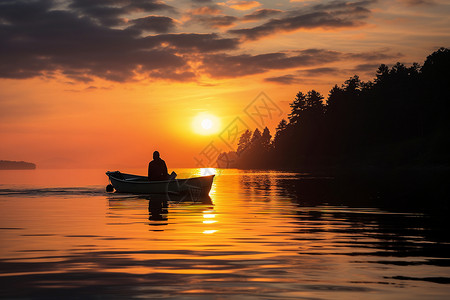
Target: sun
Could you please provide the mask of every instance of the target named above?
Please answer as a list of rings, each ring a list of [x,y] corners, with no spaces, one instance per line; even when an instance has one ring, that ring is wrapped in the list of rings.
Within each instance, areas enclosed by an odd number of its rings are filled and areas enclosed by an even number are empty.
[[[218,133],[220,129],[220,123],[219,119],[215,116],[211,114],[203,112],[194,117],[192,124],[192,128],[195,133],[203,135],[209,135]]]
[[[209,119],[206,119],[202,120],[201,124],[202,128],[206,130],[210,130],[212,128],[213,124],[213,122]]]

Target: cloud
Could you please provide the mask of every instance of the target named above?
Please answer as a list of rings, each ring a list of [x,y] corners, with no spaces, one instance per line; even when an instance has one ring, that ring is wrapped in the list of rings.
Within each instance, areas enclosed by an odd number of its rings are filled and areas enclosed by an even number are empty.
[[[73,80],[87,83],[95,77],[113,81],[123,82],[133,80],[137,77],[142,78],[164,78],[174,80],[192,80],[193,71],[189,62],[195,54],[207,53],[235,49],[240,45],[237,39],[224,39],[215,34],[164,34],[141,37],[138,31],[127,29],[114,29],[101,24],[89,17],[83,17],[70,10],[59,10],[51,6],[51,1],[13,1],[0,3],[0,55],[0,78],[29,78],[39,76],[51,77],[61,74]],[[142,25],[138,20],[134,25]]]
[[[400,2],[409,6],[427,5],[434,5],[437,3],[433,0],[397,0]]]
[[[254,21],[268,18],[281,13],[283,11],[276,9],[260,9],[246,15],[241,19],[248,21]]]
[[[243,1],[237,0],[230,0],[224,3],[217,3],[220,5],[224,5],[237,10],[248,10],[257,7],[261,5],[259,2],[255,1],[247,1],[241,0]]]
[[[146,37],[142,39],[144,46],[156,47],[165,44],[175,49],[179,52],[193,51],[202,52],[214,52],[224,50],[230,50],[238,48],[239,43],[237,39],[221,38],[216,34],[196,34],[192,33],[190,34],[165,34]]]
[[[220,28],[233,26],[238,19],[238,18],[234,16],[224,15],[221,9],[216,6],[211,5],[209,6],[204,6],[189,10],[189,11],[185,14],[188,20],[184,24],[201,24],[209,28]]]
[[[285,85],[297,84],[301,83],[305,84],[306,83],[312,83],[310,82],[318,83],[317,78],[321,78],[324,75],[338,75],[343,73],[344,71],[340,69],[334,68],[315,68],[311,69],[307,69],[298,71],[293,74],[288,74],[280,76],[272,77],[265,78],[264,81],[276,84]]]
[[[339,69],[332,67],[320,67],[327,64],[348,61],[350,65],[359,61],[363,62],[374,61],[374,58],[389,60],[396,59],[402,55],[397,53],[392,54],[374,51],[370,52],[362,52],[356,53],[342,52],[323,49],[307,49],[305,50],[278,52],[255,55],[246,54],[236,55],[230,55],[222,53],[217,53],[206,55],[203,60],[202,71],[212,77],[219,78],[229,78],[264,73],[273,70],[302,69],[297,72],[297,75],[315,76],[326,75],[339,75]],[[290,76],[286,77],[282,75],[282,78],[272,78],[272,81],[278,80],[283,81],[294,80]],[[315,68],[305,69],[308,67],[313,67]]]
[[[272,70],[288,69],[303,66],[317,65],[335,61],[342,59],[344,54],[334,51],[319,49],[310,49],[306,50],[289,52],[279,52],[255,55],[247,55],[249,54],[238,55],[218,54],[206,55],[203,61],[203,71],[215,78],[223,78],[241,76],[263,73]]]
[[[50,9],[52,8],[52,0],[34,1],[10,1],[4,1],[0,2],[0,20],[4,21],[8,24],[14,23],[21,24],[26,24],[34,21],[44,14]]]
[[[369,63],[359,64],[357,65],[352,69],[356,72],[360,72],[374,74],[378,68],[381,64],[381,62],[379,63]]]
[[[251,28],[238,29],[229,31],[230,33],[238,35],[247,40],[255,40],[273,34],[281,32],[289,32],[301,29],[313,29],[318,28],[335,29],[360,26],[365,23],[362,20],[366,19],[371,13],[366,7],[375,1],[360,1],[356,2],[338,1],[334,1],[327,4],[320,4],[295,11],[288,12],[285,17],[277,19],[272,19],[261,25]]]
[[[72,0],[69,6],[72,10],[82,16],[88,17],[106,26],[114,26],[122,24],[125,22],[123,16],[130,13],[137,12],[143,12],[147,13],[164,10],[174,12],[176,11],[174,7],[170,6],[159,0],[101,0],[97,1],[85,0]]]
[[[347,68],[325,67],[321,67],[306,69],[300,69],[293,73],[279,76],[265,78],[264,81],[279,84],[284,84],[286,85],[298,83],[304,83],[313,79],[317,79],[327,75],[335,77],[338,76],[349,76],[356,75],[374,76],[378,67],[382,64],[381,60],[379,64],[374,62],[358,64],[352,67]],[[353,63],[357,60],[366,61],[373,61],[373,57],[377,57],[390,60],[398,58],[402,56],[401,54],[392,54],[372,52],[364,52],[360,53],[340,53],[338,59],[341,61],[348,61],[349,63]]]
[[[405,56],[403,54],[398,52],[396,53],[389,53],[389,49],[386,49],[388,48],[377,51],[362,52],[356,53],[349,53],[348,52],[347,57],[351,59],[357,59],[365,61],[373,61],[389,59],[398,58]]]
[[[224,15],[195,15],[193,16],[192,16],[189,22],[192,23],[199,23],[210,28],[220,28],[233,26],[238,19],[237,17]]]
[[[150,31],[160,33],[165,33],[170,31],[175,28],[175,23],[173,19],[169,17],[159,16],[149,16],[140,18],[129,21],[130,24],[134,24],[127,29],[136,30],[140,32],[146,31]]]
[[[196,76],[195,72],[190,71],[176,72],[168,72],[160,70],[156,70],[151,72],[150,76],[153,78],[163,79],[171,81],[177,81],[181,82],[194,81],[196,80]]]
[[[302,70],[298,72],[300,74],[306,76],[313,76],[332,75],[336,75],[340,73],[341,71],[340,69],[333,67],[323,67],[321,68],[317,68]]]
[[[222,13],[222,10],[214,6],[202,6],[188,11],[187,15],[217,15]]]
[[[348,60],[366,62],[374,62],[388,59],[398,54],[389,54],[389,49],[360,53],[349,53],[320,49],[312,49],[255,54],[230,54],[238,50],[241,42],[239,38],[225,38],[215,33],[171,33],[176,21],[169,17],[152,15],[131,20],[118,28],[111,27],[90,16],[80,14],[79,8],[58,8],[51,0],[35,1],[0,1],[0,78],[25,78],[38,77],[55,78],[60,75],[77,82],[89,83],[96,78],[120,82],[145,79],[156,80],[195,81],[197,76],[208,76],[212,78],[230,78],[264,73],[273,70],[286,70],[296,68],[312,68],[308,72],[327,72],[327,63]],[[196,10],[198,17],[209,17],[210,26],[215,27],[226,26],[238,21],[226,18],[219,12],[214,15],[205,15],[208,10]],[[342,10],[341,14],[348,14],[349,8],[341,2],[332,2],[321,6],[315,5],[316,9],[329,9]],[[118,8],[127,6],[140,7],[141,1],[134,2],[122,0],[117,0]],[[149,1],[146,10],[167,8],[162,2]],[[248,15],[262,18],[276,11],[262,9]],[[89,7],[89,1],[73,1],[81,8]],[[111,4],[113,0],[98,0],[96,6]],[[282,13],[285,20],[297,12]],[[158,34],[142,36],[150,30]],[[274,80],[294,80],[287,77]],[[359,11],[355,3],[354,10]]]
[[[93,81],[93,79],[85,75],[84,72],[82,72],[74,70],[66,70],[62,72],[67,78],[72,79],[75,81],[79,82],[88,83],[92,81]]]
[[[294,75],[290,74],[281,76],[273,77],[269,77],[264,79],[264,81],[270,82],[278,84],[291,85],[289,84],[299,83],[300,81],[300,79]]]
[[[265,78],[264,81],[273,83],[278,84],[288,85],[303,82],[305,82],[305,78],[312,79],[310,78],[320,77],[326,75],[337,75],[347,72],[341,69],[333,67],[320,67],[318,68],[304,69],[296,71],[295,74],[288,74],[280,76],[272,77]],[[343,54],[342,57],[343,58],[347,55]]]

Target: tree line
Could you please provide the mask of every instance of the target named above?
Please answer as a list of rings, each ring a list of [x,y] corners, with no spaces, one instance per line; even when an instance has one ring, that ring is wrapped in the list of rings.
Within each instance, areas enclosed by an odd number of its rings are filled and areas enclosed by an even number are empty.
[[[267,126],[262,132],[258,129],[252,131],[248,130],[241,135],[236,151],[221,153],[218,159],[219,167],[250,169],[301,169],[308,170],[336,168],[383,168],[437,166],[449,166],[450,158],[450,108],[450,49],[441,48],[428,56],[422,66],[416,63],[409,66],[399,63],[390,68],[384,64],[380,65],[373,80],[364,83],[357,75],[350,78],[340,86],[336,85],[331,89],[326,100],[323,95],[314,90],[305,93],[299,91],[290,105],[291,110],[287,119],[280,120],[273,138]]]

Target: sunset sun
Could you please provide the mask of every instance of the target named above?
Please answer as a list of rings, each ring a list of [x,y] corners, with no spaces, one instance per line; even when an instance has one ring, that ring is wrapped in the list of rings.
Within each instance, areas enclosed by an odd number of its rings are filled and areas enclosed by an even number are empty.
[[[194,132],[198,134],[205,135],[209,135],[213,134],[218,133],[218,132],[220,128],[220,124],[219,120],[216,116],[206,113],[200,113],[193,119],[192,126]]]
[[[210,130],[212,127],[213,123],[210,119],[206,118],[207,119],[202,120],[201,125],[204,130]]]

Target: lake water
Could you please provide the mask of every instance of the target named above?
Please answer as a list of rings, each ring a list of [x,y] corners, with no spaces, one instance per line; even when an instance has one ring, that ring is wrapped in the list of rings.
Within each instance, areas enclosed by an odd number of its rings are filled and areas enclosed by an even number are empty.
[[[167,207],[160,207],[156,198],[105,193],[107,178],[102,170],[60,170],[0,171],[0,298],[51,298],[58,299],[79,298],[112,299],[120,298],[209,299],[450,299],[450,237],[444,224],[448,224],[445,218],[421,212],[391,211],[374,207],[351,205],[333,205],[308,201],[311,195],[293,187],[299,182],[312,179],[306,174],[228,170],[177,169],[179,177],[215,172],[216,176],[209,198],[196,201],[170,198]]]

